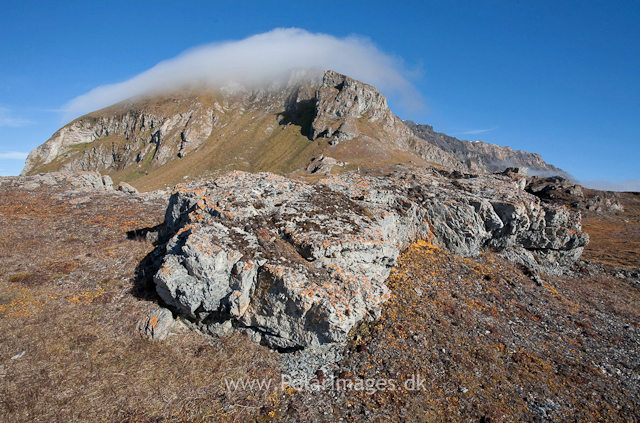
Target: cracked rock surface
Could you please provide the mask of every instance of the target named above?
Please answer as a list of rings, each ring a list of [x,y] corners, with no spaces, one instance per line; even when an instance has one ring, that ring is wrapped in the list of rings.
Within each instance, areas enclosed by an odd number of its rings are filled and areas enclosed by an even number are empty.
[[[406,167],[383,175],[351,173],[326,178],[311,184],[268,173],[233,172],[212,180],[176,186],[166,213],[166,251],[161,268],[154,277],[158,293],[167,304],[193,321],[206,332],[219,335],[235,329],[246,331],[255,340],[283,351],[344,341],[350,329],[359,321],[380,316],[381,304],[390,297],[385,282],[401,251],[417,239],[425,239],[461,256],[475,256],[485,249],[499,250],[510,259],[542,272],[559,274],[579,257],[589,238],[581,232],[580,215],[557,205],[543,203],[523,190],[519,179],[503,175],[467,175]]]

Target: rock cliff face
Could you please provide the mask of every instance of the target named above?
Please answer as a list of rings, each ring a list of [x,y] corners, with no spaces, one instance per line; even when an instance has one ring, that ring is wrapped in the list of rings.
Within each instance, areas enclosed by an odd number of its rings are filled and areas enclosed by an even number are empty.
[[[396,148],[411,154],[415,154],[424,160],[452,168],[460,168],[460,162],[441,148],[425,142],[418,137],[398,118],[390,111],[385,98],[373,87],[332,71],[325,71],[323,83],[316,93],[315,115],[311,128],[310,137],[315,140],[319,137],[329,138],[330,145],[336,145],[342,141],[348,141],[360,136],[365,141],[386,141],[392,143]],[[361,122],[363,118],[376,125],[378,132],[373,134],[365,128],[361,128]],[[370,167],[366,162],[363,167]]]
[[[471,142],[455,138],[442,133],[435,132],[432,126],[419,124],[409,121],[404,121],[405,125],[411,129],[418,137],[430,144],[450,154],[458,160],[466,171],[475,172],[497,172],[513,166],[529,168],[530,175],[541,175],[545,176],[556,175],[571,177],[566,172],[545,162],[540,155],[509,148],[479,141]]]
[[[376,90],[372,87],[332,71],[327,71],[324,75],[322,87],[316,92],[316,110],[310,138],[315,139],[319,136],[331,137],[334,133],[341,134],[341,138],[345,140],[355,137],[356,125],[355,121],[364,115],[374,122],[391,118],[385,98]]]
[[[319,86],[319,79],[311,74],[293,75],[289,85],[250,90],[243,87],[229,86],[214,92],[206,89],[185,91],[166,96],[129,100],[79,118],[57,131],[49,140],[29,154],[22,175],[54,170],[73,171],[94,170],[113,174],[123,170],[130,175],[122,179],[133,180],[190,154],[196,153],[206,144],[214,144],[218,147],[230,138],[237,138],[239,133],[260,130],[259,137],[268,138],[278,124],[277,120],[255,129],[255,122],[249,122],[242,117],[252,112],[251,120],[273,115],[296,107],[297,103],[313,97],[313,91],[309,91],[309,85]],[[219,163],[211,160],[214,167]]]
[[[178,186],[171,198],[166,217],[166,254],[161,268],[154,278],[158,293],[166,303],[210,333],[221,334],[236,328],[274,348],[293,349],[343,341],[354,324],[361,320],[378,316],[381,305],[389,296],[385,281],[401,250],[417,239],[425,239],[461,256],[472,256],[487,248],[499,250],[512,259],[538,270],[558,273],[577,259],[589,238],[581,232],[579,215],[569,213],[565,208],[545,203],[524,191],[520,175],[469,175],[414,169],[397,171],[385,176],[370,176],[352,172],[323,179],[313,185],[267,173],[256,174],[233,172],[217,179]]]
[[[212,109],[205,108],[202,104],[194,104],[187,113],[179,113],[169,117],[140,109],[121,111],[110,116],[89,116],[75,121],[56,132],[50,140],[29,154],[25,165],[24,174],[30,173],[33,169],[45,166],[57,159],[60,163],[60,169],[69,171],[104,170],[118,169],[136,165],[152,152],[152,159],[159,164],[164,164],[175,154],[182,157],[197,147],[211,134],[215,120]],[[111,136],[112,143],[96,142]]]
[[[314,157],[323,155],[344,164],[341,171],[388,166],[401,163],[422,166],[435,164],[449,168],[476,172],[501,170],[510,165],[528,166],[533,170],[561,171],[547,164],[537,155],[483,143],[471,143],[433,132],[432,127],[400,121],[389,109],[385,98],[374,87],[335,72],[300,71],[292,74],[288,83],[250,89],[242,86],[227,86],[217,90],[195,89],[158,97],[133,99],[81,117],[62,128],[49,140],[29,154],[22,175],[53,171],[96,171],[109,174],[116,182],[125,181],[142,190],[158,189],[189,179],[208,178],[230,170],[265,171],[283,174],[306,169]]]

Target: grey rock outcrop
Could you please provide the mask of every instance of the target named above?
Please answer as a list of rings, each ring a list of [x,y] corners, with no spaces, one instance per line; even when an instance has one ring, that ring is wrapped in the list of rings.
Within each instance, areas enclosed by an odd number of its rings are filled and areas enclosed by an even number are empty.
[[[230,173],[214,180],[178,186],[172,195],[166,216],[166,252],[162,266],[154,278],[159,295],[166,303],[210,333],[223,332],[233,327],[274,348],[293,349],[344,341],[350,329],[360,320],[378,316],[383,302],[390,296],[384,282],[402,249],[417,239],[428,239],[434,244],[463,256],[472,256],[487,248],[501,250],[515,260],[540,262],[542,270],[558,273],[577,259],[589,239],[581,232],[579,216],[553,204],[546,204],[521,189],[518,181],[503,175],[463,175],[459,178],[450,178],[435,172],[413,169],[379,177],[351,173],[326,178],[313,185],[271,174]]]
[[[3,184],[19,186],[25,189],[35,189],[43,187],[52,187],[56,186],[79,191],[113,191],[113,183],[110,177],[101,175],[97,172],[93,171],[88,171],[84,172],[55,172],[40,174],[32,176],[13,176],[1,178]]]
[[[527,182],[526,190],[532,194],[546,201],[562,204],[569,204],[578,210],[589,213],[604,214],[611,214],[623,212],[624,208],[617,197],[618,193],[586,189],[581,186],[565,178],[555,176],[545,178],[537,177],[529,178]]]
[[[113,189],[113,181],[111,177],[107,175],[103,175],[102,177],[103,183],[106,189],[108,190]]]
[[[61,200],[69,201],[73,204],[80,204],[92,201],[93,198],[105,196],[115,196],[122,195],[122,192],[114,189],[113,182],[109,176],[104,176],[92,171],[84,172],[53,172],[29,176],[16,176],[0,177],[0,184],[3,188],[12,187],[28,191],[39,190],[49,190],[57,192],[56,197]],[[171,193],[163,190],[141,193],[135,188],[126,183],[129,188],[128,197],[134,201],[167,203]]]
[[[534,176],[528,180],[526,190],[532,194],[544,200],[561,201],[573,201],[578,200],[584,197],[582,187],[567,179],[559,176],[547,177],[543,178]]]
[[[521,175],[504,176],[496,174],[466,175],[455,171],[444,178],[417,172],[399,172],[387,178],[376,180],[377,189],[372,192],[359,191],[348,187],[349,198],[357,199],[362,198],[370,203],[374,201],[386,208],[396,207],[397,198],[404,198],[404,207],[417,206],[424,210],[429,225],[433,243],[461,256],[475,256],[482,250],[488,248],[504,251],[514,250],[513,256],[521,256],[520,261],[537,260],[536,268],[543,272],[559,274],[581,255],[582,249],[588,242],[588,236],[582,232],[580,215],[561,206],[542,202],[521,189]],[[331,186],[338,191],[344,186],[362,186],[357,180],[350,183]],[[352,173],[341,178],[353,178]],[[388,194],[395,193],[395,199]]]
[[[126,194],[136,194],[139,192],[136,188],[125,182],[120,182],[118,185],[118,191],[120,191]]]
[[[342,341],[355,323],[365,318],[379,316],[381,303],[390,295],[384,281],[408,236],[394,237],[399,228],[420,227],[420,215],[389,216],[380,223],[361,206],[322,185],[311,185],[270,174],[254,174],[234,172],[213,181],[178,187],[171,199],[166,218],[167,231],[175,234],[168,244],[163,265],[155,277],[158,292],[166,303],[173,306],[183,314],[201,322],[208,331],[215,332],[221,323],[231,319],[237,327],[245,328],[254,337],[273,347],[292,348]],[[396,220],[406,223],[396,226]]]
[[[344,164],[331,157],[321,155],[316,157],[315,157],[307,167],[306,170],[313,174],[317,173],[326,175],[330,174],[333,167],[337,165],[338,166],[343,166]]]
[[[500,173],[506,176],[510,176],[513,180],[517,182],[520,188],[524,190],[527,185],[527,180],[526,176],[528,172],[528,168],[524,167],[507,167],[504,171]]]
[[[577,203],[576,205],[579,210],[592,211],[596,213],[607,214],[623,212],[624,211],[624,207],[618,199],[612,198],[610,193],[603,193],[600,195],[596,195]]]

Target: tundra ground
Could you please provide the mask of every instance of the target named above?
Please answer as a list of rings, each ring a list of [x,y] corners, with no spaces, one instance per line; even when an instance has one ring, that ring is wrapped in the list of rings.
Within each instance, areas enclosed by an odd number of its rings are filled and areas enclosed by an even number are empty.
[[[587,250],[587,258],[608,263],[595,273],[592,262],[579,262],[572,277],[544,277],[537,284],[520,268],[489,252],[473,259],[461,258],[421,241],[403,253],[388,282],[393,294],[379,320],[361,323],[353,331],[336,375],[341,384],[326,384],[329,375],[318,374],[316,391],[281,388],[278,354],[235,334],[216,340],[186,330],[159,343],[141,339],[136,323],[158,302],[152,287],[148,256],[155,247],[143,228],[157,228],[163,222],[167,199],[111,193],[19,188],[0,185],[0,220],[3,230],[0,248],[0,421],[127,421],[131,422],[180,421],[482,421],[634,421],[640,408],[640,294],[636,280],[617,276],[612,264],[635,268],[640,264],[629,254],[620,225],[634,219],[632,209],[629,216],[589,217],[584,227],[592,231],[592,248]],[[229,389],[228,380],[273,380],[269,388]],[[407,389],[406,381],[417,376],[424,382],[415,390]],[[607,251],[606,261],[597,251]]]

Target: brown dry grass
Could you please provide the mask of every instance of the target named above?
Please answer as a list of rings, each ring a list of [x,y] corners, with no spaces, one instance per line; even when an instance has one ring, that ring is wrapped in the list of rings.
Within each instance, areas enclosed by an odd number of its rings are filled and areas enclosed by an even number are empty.
[[[541,288],[514,266],[489,253],[477,259],[462,259],[425,243],[417,243],[403,253],[388,282],[393,294],[380,320],[359,324],[350,335],[347,357],[340,363],[341,379],[392,379],[402,382],[415,373],[428,380],[425,392],[307,392],[264,390],[228,390],[224,378],[265,378],[280,381],[276,354],[236,334],[215,342],[192,331],[171,336],[164,343],[154,343],[141,339],[135,326],[155,303],[146,256],[155,248],[149,241],[128,238],[127,231],[153,227],[163,221],[165,201],[141,201],[134,196],[13,189],[3,186],[0,192],[0,223],[5,230],[0,242],[0,332],[0,421],[117,421],[140,422],[165,421],[373,421],[533,421],[542,419],[542,410],[554,421],[634,421],[640,406],[637,380],[639,375],[640,294],[634,285],[605,275],[586,275],[578,279],[548,278]],[[25,350],[24,357],[10,359]]]
[[[632,285],[606,276],[585,277],[580,279],[547,279],[541,288],[514,265],[490,254],[474,259],[463,259],[425,243],[417,243],[402,254],[397,267],[388,280],[392,295],[379,320],[359,325],[351,334],[348,355],[340,364],[340,378],[350,380],[394,380],[399,387],[416,373],[426,380],[426,389],[418,392],[404,389],[371,391],[332,390],[311,394],[300,393],[286,397],[279,406],[284,421],[460,421],[509,422],[532,421],[634,421],[640,406],[637,378],[640,359],[637,348],[640,325],[640,293]]]
[[[154,247],[150,242],[127,238],[127,231],[156,225],[162,221],[166,204],[162,201],[142,202],[127,196],[91,194],[91,201],[73,205],[70,197],[49,191],[27,192],[3,188],[0,198],[0,221],[6,230],[0,249],[3,264],[0,285],[0,420],[8,422],[39,421],[47,422],[92,421],[244,421],[259,416],[261,407],[268,402],[271,392],[227,391],[223,378],[278,377],[275,354],[240,335],[229,336],[212,345],[210,338],[191,332],[173,335],[164,343],[155,343],[142,339],[136,329],[138,321],[154,306],[153,293],[147,290],[148,277],[139,266]],[[24,350],[22,358],[10,359]]]
[[[620,193],[617,198],[625,208],[624,212],[604,214],[587,213],[583,219],[583,230],[590,235],[590,241],[584,252],[583,257],[592,260],[615,266],[635,268],[640,268],[640,194],[634,193]]]

